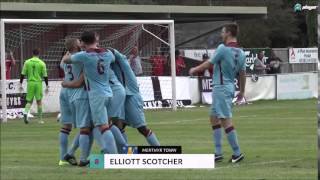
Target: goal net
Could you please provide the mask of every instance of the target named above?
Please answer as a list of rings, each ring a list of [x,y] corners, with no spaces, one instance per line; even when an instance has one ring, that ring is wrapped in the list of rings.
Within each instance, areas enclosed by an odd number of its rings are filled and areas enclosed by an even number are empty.
[[[99,46],[104,48],[109,47],[115,48],[127,56],[133,70],[137,76],[139,86],[144,102],[145,108],[176,108],[175,87],[175,61],[174,54],[175,50],[174,43],[174,24],[172,20],[67,20],[5,19],[1,19],[1,118],[5,121],[9,118],[16,118],[22,116],[22,111],[25,105],[26,87],[26,79],[23,84],[25,92],[19,92],[19,79],[24,61],[32,57],[32,50],[36,48],[40,48],[40,58],[46,63],[49,80],[49,84],[50,90],[48,94],[44,95],[43,106],[45,112],[59,112],[59,101],[60,85],[64,76],[63,72],[59,67],[60,61],[66,50],[64,44],[66,38],[79,38],[83,31],[96,31],[100,36]]]

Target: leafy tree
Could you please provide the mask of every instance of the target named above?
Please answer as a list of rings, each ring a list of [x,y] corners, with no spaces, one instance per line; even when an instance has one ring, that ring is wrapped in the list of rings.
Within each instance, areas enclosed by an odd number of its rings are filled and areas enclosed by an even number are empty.
[[[316,42],[316,17],[312,13],[304,11],[301,13],[293,13],[293,7],[296,2],[289,0],[268,0],[267,3],[268,11],[268,15],[267,19],[263,20],[247,20],[239,22],[241,31],[240,35],[240,39],[241,43],[244,47],[269,47],[280,48],[293,46],[294,47],[303,47],[314,46]],[[299,1],[303,4],[306,3]]]

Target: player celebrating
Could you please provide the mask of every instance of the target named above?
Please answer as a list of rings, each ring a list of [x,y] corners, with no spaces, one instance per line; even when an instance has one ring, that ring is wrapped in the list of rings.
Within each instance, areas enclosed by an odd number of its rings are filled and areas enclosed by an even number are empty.
[[[122,153],[123,148],[127,146],[128,146],[126,139],[122,136],[122,134],[120,130],[117,126],[113,125],[112,121],[116,121],[125,119],[124,114],[124,106],[126,94],[123,86],[118,79],[111,67],[109,71],[109,83],[112,90],[113,95],[108,106],[108,112],[110,128],[115,139],[115,140],[117,147],[119,153]],[[100,38],[99,34],[95,33],[97,43],[99,42]]]
[[[110,52],[103,49],[97,47],[96,33],[87,31],[82,33],[81,38],[82,44],[85,49],[85,51],[80,52],[73,55],[67,54],[62,58],[65,63],[72,63],[74,64],[79,63],[83,65],[86,79],[86,87],[88,91],[88,95],[89,103],[91,111],[91,115],[94,126],[98,129],[101,134],[100,137],[95,136],[95,139],[100,142],[102,147],[105,152],[113,154],[117,153],[117,149],[115,143],[114,137],[112,133],[108,124],[108,118],[107,107],[112,96],[112,91],[109,84],[109,75],[110,63],[114,61],[114,55]],[[89,135],[90,129],[86,129]]]
[[[148,128],[147,128],[144,114],[143,109],[143,100],[140,93],[136,77],[130,66],[130,65],[125,55],[122,54],[116,50],[111,49],[115,56],[115,63],[112,64],[112,67],[121,83],[123,84],[126,90],[125,111],[125,121],[118,121],[114,122],[123,133],[125,140],[126,136],[124,130],[126,124],[127,124],[134,128],[137,128],[140,133],[145,137],[150,146],[161,146],[155,134]]]
[[[124,111],[124,107],[126,95],[125,89],[116,76],[112,69],[110,69],[110,80],[109,80],[113,94],[113,96],[108,107],[108,111],[109,119],[111,126],[111,130],[115,138],[119,153],[122,153],[123,148],[127,146],[128,146],[126,139],[123,137],[121,132],[119,128],[112,123],[114,120],[114,122],[125,119]]]
[[[18,88],[22,91],[23,90],[22,85],[25,76],[27,76],[27,94],[26,99],[27,103],[24,110],[23,115],[24,113],[24,121],[27,125],[29,123],[28,116],[33,100],[33,98],[35,98],[37,103],[39,123],[45,123],[42,119],[42,100],[43,94],[42,83],[42,79],[44,79],[46,86],[46,94],[48,91],[48,79],[47,74],[46,65],[39,57],[40,51],[39,49],[35,49],[32,51],[33,57],[25,61],[21,74],[20,79],[20,88]]]
[[[107,108],[108,112],[110,128],[115,139],[117,146],[118,152],[122,153],[123,147],[128,146],[126,141],[123,137],[118,127],[112,124],[112,120],[115,121],[119,119],[124,119],[124,108],[125,96],[126,96],[124,87],[123,86],[119,81],[114,73],[112,69],[110,69],[109,72],[109,80],[110,86],[112,90],[113,95]],[[68,82],[64,81],[62,85],[65,87],[73,88],[77,88],[81,87],[84,83],[84,79],[83,78],[79,78],[79,79],[72,81]],[[97,44],[99,41],[99,36],[100,35],[96,34],[96,38]],[[96,131],[96,129],[95,128],[94,132],[98,137],[100,133]],[[101,144],[101,141],[96,143]]]
[[[125,94],[125,90],[124,88],[117,78],[112,70],[110,68],[109,73],[110,71],[110,77],[109,81],[111,89],[112,89],[113,95],[107,108],[108,112],[110,128],[115,139],[117,146],[118,152],[121,153],[124,147],[128,146],[126,139],[122,136],[121,132],[118,127],[113,125],[112,122],[113,121],[121,120],[125,118],[124,115],[124,110]],[[63,87],[70,88],[77,88],[81,87],[84,82],[84,79],[82,75],[79,79],[69,82],[64,81],[62,84]],[[95,131],[92,133],[96,133],[96,136],[99,136],[100,133]],[[100,146],[102,143],[98,141],[99,142],[97,142]],[[104,151],[103,148],[102,151]]]
[[[211,63],[214,65],[213,85],[213,91],[212,95],[213,99],[213,103],[211,107],[211,116],[210,118],[213,131],[213,137],[215,145],[215,158],[216,162],[222,161],[223,157],[222,150],[222,139],[221,124],[227,134],[227,138],[233,151],[233,154],[230,160],[231,163],[239,163],[244,157],[240,150],[235,129],[231,120],[232,116],[232,101],[235,91],[234,80],[237,74],[240,73],[240,92],[238,95],[238,99],[242,99],[244,95],[245,85],[245,56],[243,51],[238,46],[237,40],[238,26],[235,24],[228,24],[223,27],[221,35],[224,42],[224,44],[220,44],[216,50],[212,59],[196,67],[190,69],[189,73],[192,75],[210,68]]]
[[[72,124],[74,124],[73,119],[74,119],[73,115],[74,115],[71,109],[71,106],[69,102],[69,98],[68,91],[70,91],[66,88],[62,88],[60,92],[59,100],[60,104],[60,114],[61,114],[59,122],[60,122],[62,126],[59,134],[60,150],[60,159],[58,164],[59,166],[63,166],[69,164],[67,160],[65,158],[66,153],[67,155],[68,141],[69,133],[71,132],[72,128]],[[72,77],[68,77],[70,76],[68,69],[72,69],[71,65],[66,65],[61,62],[60,64],[60,68],[64,70],[64,79],[65,81],[69,81]],[[75,49],[72,44],[71,39],[65,42],[66,47],[70,53],[74,53]],[[75,158],[72,158],[72,160],[70,164],[75,165],[77,164]]]
[[[64,165],[68,163],[68,162],[72,165],[77,165],[76,159],[73,154],[79,143],[81,150],[79,167],[87,164],[88,151],[89,143],[89,137],[87,133],[86,128],[90,128],[90,120],[88,100],[87,93],[83,88],[62,88],[60,95],[60,103],[61,121],[62,127],[60,131],[60,158],[59,165]],[[62,61],[60,65],[64,72],[65,76],[63,84],[80,78],[83,68],[81,64],[64,64]],[[68,51],[72,54],[76,53],[80,51],[80,41],[75,38],[71,38],[66,40],[65,45]],[[79,134],[76,135],[73,142],[73,147],[67,154],[68,141],[68,137],[70,132],[72,128],[72,124],[81,129]]]

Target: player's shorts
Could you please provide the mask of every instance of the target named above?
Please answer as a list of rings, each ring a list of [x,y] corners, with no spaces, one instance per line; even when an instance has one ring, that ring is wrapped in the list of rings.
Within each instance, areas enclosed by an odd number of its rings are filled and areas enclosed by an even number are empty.
[[[110,101],[110,97],[92,96],[91,98],[89,95],[89,103],[91,112],[91,116],[92,120],[94,126],[100,126],[98,125],[108,124],[108,115],[107,108],[109,105]]]
[[[232,84],[228,85],[216,85],[213,87],[212,100],[214,102],[212,102],[210,115],[215,117],[223,119],[227,119],[232,118],[232,105],[233,107],[232,101],[234,97],[234,85]]]
[[[63,88],[62,87],[59,98],[60,100],[60,114],[61,112],[60,122],[62,125],[69,124],[74,124],[74,114],[73,110],[69,101],[69,98],[67,94],[67,90]]]
[[[26,100],[29,102],[33,101],[33,97],[34,98],[37,100],[41,100],[43,96],[42,83],[43,82],[36,82],[28,81],[27,84],[27,91]]]
[[[140,94],[136,94],[134,95],[130,95],[126,96],[125,105],[125,118],[124,122],[130,126],[134,128],[138,128],[146,125],[145,117],[143,107],[143,100]]]
[[[124,106],[126,95],[126,93],[124,87],[120,84],[111,85],[111,87],[113,92],[113,96],[110,100],[109,106],[107,107],[108,113],[109,118],[115,118],[115,117],[120,119],[124,119],[125,118],[124,113]]]
[[[89,103],[88,99],[78,99],[71,102],[72,108],[73,110],[74,108],[75,119],[75,123],[77,128],[88,128],[92,126],[91,123],[92,123],[91,116],[90,112],[91,113],[89,105]]]

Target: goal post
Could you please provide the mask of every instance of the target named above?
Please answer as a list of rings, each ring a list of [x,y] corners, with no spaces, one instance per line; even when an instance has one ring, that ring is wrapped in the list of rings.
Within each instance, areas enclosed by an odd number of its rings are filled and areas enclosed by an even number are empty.
[[[65,37],[79,37],[81,31],[98,29],[102,31],[106,31],[105,34],[110,33],[110,37],[100,40],[102,47],[115,45],[119,44],[118,40],[122,42],[123,50],[127,55],[131,48],[136,44],[151,43],[150,47],[142,47],[149,50],[147,52],[166,51],[167,55],[168,63],[171,79],[171,92],[172,102],[170,107],[174,110],[177,110],[176,87],[176,74],[175,51],[175,43],[174,20],[98,20],[64,19],[1,19],[0,28],[0,34],[1,74],[1,115],[2,122],[7,122],[7,102],[8,104],[7,95],[6,64],[6,49],[10,49],[11,46],[18,47],[16,50],[20,55],[25,54],[25,48],[31,48],[30,46],[36,47],[35,42],[29,42],[23,47],[22,36],[29,36],[29,41],[35,41],[42,36],[49,34],[47,30],[54,26],[53,30],[57,26],[72,26],[79,25],[76,32],[69,34],[69,27],[63,28]],[[59,55],[60,57],[64,47],[61,47],[61,42],[49,42],[51,43],[55,43],[55,47],[49,47],[49,45],[44,45],[44,47],[51,48],[49,53],[55,53],[55,55],[49,55],[57,59]],[[145,37],[148,36],[148,40],[144,40],[138,39],[143,31]],[[150,65],[146,68],[148,72],[146,76],[151,76],[151,70]],[[125,26],[129,25],[133,25],[133,27],[125,27],[118,31],[117,30],[121,25]],[[16,72],[16,76],[20,75],[21,69],[22,67]],[[31,26],[24,29],[21,31],[21,26]],[[17,25],[17,30],[15,29],[7,26],[13,26]],[[23,59],[20,58],[20,66],[26,58]],[[11,36],[7,34],[8,29],[12,32]],[[167,39],[156,36],[159,34]],[[145,26],[151,26],[148,31]],[[51,36],[48,40],[53,41]],[[157,44],[163,43],[157,47]],[[155,50],[157,49],[166,49],[164,50]],[[152,32],[154,29],[157,33]],[[113,38],[112,32],[115,34]],[[20,33],[18,30],[20,26]],[[29,30],[33,32],[28,33]],[[151,27],[157,25],[157,27]]]
[[[6,85],[6,75],[5,58],[5,21],[1,19],[0,24],[0,47],[1,65],[1,100],[2,116],[3,122],[7,122],[7,108]]]

